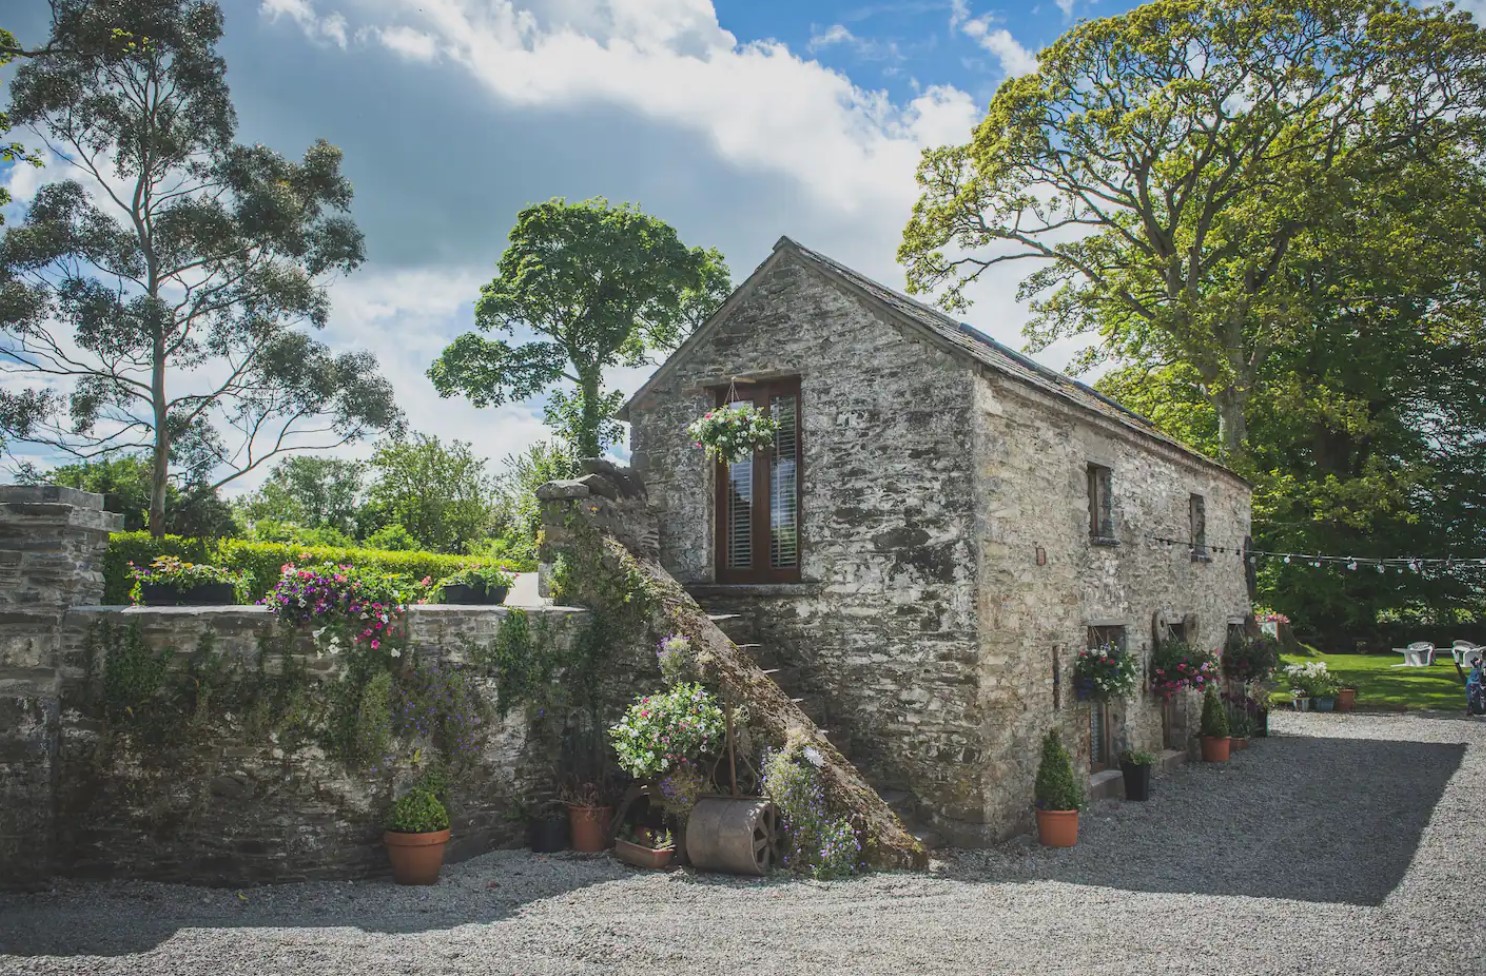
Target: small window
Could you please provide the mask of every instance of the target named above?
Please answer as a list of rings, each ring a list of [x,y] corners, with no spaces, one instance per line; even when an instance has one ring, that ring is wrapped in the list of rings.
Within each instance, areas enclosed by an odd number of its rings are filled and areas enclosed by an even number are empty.
[[[1090,534],[1092,539],[1099,542],[1114,542],[1112,494],[1112,470],[1108,467],[1096,464],[1089,464],[1087,474],[1090,523]]]
[[[1189,503],[1189,535],[1191,546],[1191,555],[1193,560],[1203,561],[1209,558],[1206,543],[1206,530],[1205,499],[1201,494],[1190,494]]]

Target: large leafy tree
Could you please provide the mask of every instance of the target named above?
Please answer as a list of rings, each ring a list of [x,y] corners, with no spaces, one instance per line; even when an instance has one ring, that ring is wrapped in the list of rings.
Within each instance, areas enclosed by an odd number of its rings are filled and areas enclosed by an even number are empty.
[[[329,529],[351,537],[357,532],[357,518],[361,503],[365,463],[353,460],[304,455],[296,455],[281,459],[275,464],[263,485],[240,503],[240,511],[251,522],[273,522],[310,529]]]
[[[492,525],[494,485],[485,470],[485,460],[474,454],[469,443],[455,440],[446,444],[438,438],[419,434],[406,438],[390,439],[378,445],[369,463],[370,478],[363,515],[363,530],[377,530],[399,525],[424,549],[441,552],[462,552],[489,534]]]
[[[1339,207],[1286,266],[1290,288],[1305,301],[1306,320],[1264,359],[1249,407],[1250,433],[1247,470],[1255,482],[1256,541],[1260,549],[1369,556],[1478,556],[1486,552],[1486,529],[1478,515],[1486,501],[1486,396],[1477,379],[1486,373],[1486,279],[1486,176],[1469,159],[1443,171],[1430,163],[1406,164],[1339,200]],[[1384,619],[1444,619],[1480,613],[1481,567],[1473,561],[1450,568],[1376,572],[1374,567],[1267,560],[1260,569],[1263,597],[1333,646],[1344,646],[1347,636],[1370,636]],[[1213,451],[1218,445],[1218,417],[1190,365],[1147,360],[1101,377],[1101,388],[1195,446]]]
[[[391,393],[369,353],[333,353],[302,327],[322,328],[328,315],[327,277],[354,269],[363,258],[362,236],[347,213],[352,195],[336,148],[319,141],[296,163],[262,146],[238,146],[223,61],[216,52],[223,22],[216,4],[203,0],[55,0],[52,38],[45,54],[21,66],[12,85],[11,122],[32,126],[82,177],[48,185],[39,192],[21,225],[8,228],[0,247],[0,371],[35,384],[0,404],[0,431],[87,460],[146,450],[151,460],[150,530],[164,532],[169,483],[177,471],[192,485],[212,491],[287,451],[330,448],[401,424]]]
[[[136,454],[62,465],[46,471],[30,463],[20,465],[16,475],[18,483],[70,487],[103,495],[105,510],[123,515],[125,531],[139,531],[148,527],[152,464],[148,455]],[[168,533],[198,538],[213,538],[235,534],[238,529],[232,507],[215,492],[200,485],[187,485],[182,489],[171,483],[168,487],[166,529]]]
[[[481,407],[530,398],[566,382],[572,389],[554,389],[549,398],[548,422],[570,441],[578,457],[596,457],[617,432],[612,417],[621,403],[621,394],[603,389],[603,370],[618,365],[635,366],[649,361],[654,353],[672,349],[719,305],[730,289],[729,273],[718,251],[685,247],[672,227],[628,205],[613,207],[600,198],[575,204],[556,199],[522,210],[498,264],[498,276],[483,288],[476,306],[476,324],[482,332],[533,338],[520,344],[467,332],[450,345],[428,371],[441,396],[463,393]]]
[[[1393,0],[1158,0],[1119,16],[1079,24],[1038,55],[1039,70],[1001,85],[970,144],[928,151],[918,174],[923,191],[899,250],[913,290],[942,290],[946,307],[963,307],[966,287],[997,265],[1026,260],[1039,265],[1020,287],[1035,312],[1027,333],[1035,349],[1066,336],[1098,337],[1084,364],[1104,359],[1180,365],[1214,409],[1220,452],[1237,459],[1248,445],[1249,406],[1271,357],[1315,326],[1308,284],[1298,272],[1353,199],[1404,163],[1443,171],[1480,155],[1486,89],[1486,39],[1466,15]]]

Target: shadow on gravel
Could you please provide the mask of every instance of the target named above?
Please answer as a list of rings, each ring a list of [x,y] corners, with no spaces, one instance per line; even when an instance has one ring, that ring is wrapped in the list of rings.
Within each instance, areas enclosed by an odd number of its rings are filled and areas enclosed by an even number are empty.
[[[1271,898],[1371,906],[1380,905],[1407,872],[1435,807],[1462,760],[1466,745],[1387,740],[1282,737],[1258,741],[1227,764],[1194,764],[1155,782],[1149,803],[1118,802],[1097,807],[1084,816],[1077,848],[1054,852],[1034,847],[1007,865],[1016,876],[1142,892]],[[971,853],[950,873],[962,880],[1008,880],[994,856],[979,868]]]
[[[568,854],[542,856],[523,851],[501,851],[458,864],[446,866],[436,886],[401,887],[388,880],[301,883],[232,889],[140,882],[61,882],[53,892],[0,894],[0,973],[6,972],[5,956],[117,956],[147,952],[179,934],[188,937],[191,929],[347,929],[371,933],[411,934],[500,921],[520,912],[529,903],[632,877],[636,872],[609,857]]]

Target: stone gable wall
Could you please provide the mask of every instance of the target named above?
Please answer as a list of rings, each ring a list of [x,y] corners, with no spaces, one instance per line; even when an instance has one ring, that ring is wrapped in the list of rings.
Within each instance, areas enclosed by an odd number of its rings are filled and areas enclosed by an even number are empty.
[[[1056,721],[1082,770],[1089,766],[1089,704],[1075,702],[1071,677],[1073,657],[1085,646],[1088,625],[1124,625],[1129,648],[1148,661],[1157,612],[1196,621],[1195,643],[1212,651],[1221,648],[1230,621],[1242,621],[1250,609],[1243,564],[1236,554],[1213,554],[1211,561],[1194,560],[1187,547],[1160,545],[1149,537],[1188,539],[1189,495],[1205,496],[1207,542],[1240,547],[1249,533],[1250,490],[1235,476],[1107,421],[1097,419],[986,370],[977,379],[975,394],[976,536],[979,550],[980,688],[989,760],[983,768],[984,822],[1000,834],[1010,825],[1027,826],[1041,736]],[[1110,705],[1114,754],[1125,747],[1158,753],[1164,743],[1161,704],[1142,691],[1130,702]],[[1116,546],[1093,545],[1090,540],[1087,464],[1111,467]],[[1181,744],[1195,727],[1200,701],[1190,694],[1175,703],[1172,740]],[[1053,654],[1060,664],[1060,705],[1054,708]],[[1046,564],[1037,565],[1037,548],[1042,547]]]
[[[662,564],[682,584],[705,585],[714,581],[713,528],[714,469],[683,430],[714,402],[704,387],[738,373],[798,374],[801,382],[803,458],[802,585],[715,588],[701,597],[709,608],[748,615],[763,648],[797,673],[796,685],[820,724],[851,745],[847,752],[878,786],[909,789],[938,808],[980,808],[974,787],[977,717],[971,445],[971,371],[930,343],[912,339],[815,272],[785,259],[768,272],[720,329],[698,337],[631,414],[633,461],[659,518]]]
[[[910,337],[866,301],[786,257],[753,283],[726,321],[694,340],[631,410],[633,461],[659,517],[661,562],[711,610],[739,614],[771,663],[782,668],[812,714],[878,788],[909,790],[940,835],[957,844],[986,844],[1030,826],[1033,779],[1043,733],[1058,722],[1083,771],[1088,769],[1088,706],[1073,702],[1070,665],[1090,624],[1123,624],[1130,648],[1148,655],[1155,612],[1197,615],[1199,641],[1214,648],[1249,607],[1242,566],[1235,555],[1195,564],[1186,550],[1157,547],[1145,535],[1185,537],[1189,492],[1205,495],[1209,542],[1237,545],[1248,532],[1249,489],[1222,470]],[[801,585],[714,586],[713,525],[714,468],[685,436],[684,427],[713,403],[705,387],[741,373],[800,375],[804,456]],[[1114,469],[1117,547],[1090,546],[1085,467],[1090,460]],[[1113,747],[1158,750],[1163,734],[1161,708],[1144,697],[1112,709]],[[1184,737],[1188,704],[1178,703],[1172,735]],[[1060,706],[1053,705],[1054,651],[1062,673]]]

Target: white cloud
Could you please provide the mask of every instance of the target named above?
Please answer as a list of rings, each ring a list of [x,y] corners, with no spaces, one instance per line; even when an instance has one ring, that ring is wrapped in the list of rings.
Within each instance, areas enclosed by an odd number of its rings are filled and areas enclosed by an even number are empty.
[[[319,43],[330,43],[343,49],[347,47],[348,40],[346,19],[341,13],[332,13],[325,16],[318,16],[309,0],[260,0],[260,12],[272,22],[284,18],[291,20],[301,28],[307,36]]]
[[[859,40],[848,27],[838,23],[831,25],[823,30],[814,32],[811,37],[808,44],[809,50],[813,51],[834,45],[855,43]]]
[[[973,40],[986,51],[996,57],[1004,73],[1009,77],[1013,77],[1037,71],[1037,59],[1006,28],[992,28],[996,15],[986,14],[976,17],[972,17],[966,0],[952,0],[950,26]],[[1060,0],[1059,7],[1067,14],[1071,13],[1072,5],[1071,0]],[[1069,3],[1066,10],[1063,2]]]
[[[438,52],[436,40],[429,34],[403,26],[396,26],[376,31],[377,38],[382,44],[395,53],[410,60],[427,62],[434,60]]]
[[[558,128],[601,111],[617,120],[633,120],[638,140],[662,131],[679,132],[676,187],[685,186],[693,173],[716,174],[704,191],[710,202],[704,224],[689,228],[687,240],[723,246],[739,282],[762,260],[775,237],[786,233],[896,288],[904,278],[894,255],[917,192],[914,175],[923,147],[964,142],[982,114],[973,98],[955,86],[931,86],[899,102],[772,41],[741,44],[719,24],[710,0],[425,0],[417,10],[387,0],[340,0],[355,29],[352,44],[388,44],[388,34],[401,29],[420,35],[415,50],[431,52],[448,71],[462,71],[485,92],[507,125]],[[469,257],[472,270],[384,271],[371,265],[335,288],[330,343],[375,351],[415,429],[473,441],[476,450],[497,459],[542,437],[539,405],[529,404],[479,411],[462,399],[440,400],[423,373],[452,337],[473,327],[469,308],[502,245],[492,239]],[[971,319],[1001,340],[1015,343],[1026,314],[1013,298],[1022,268],[995,274],[970,290],[977,303]],[[640,200],[646,209],[682,225],[696,196],[663,189]],[[594,179],[526,194],[607,192],[613,199],[635,199],[634,191],[611,181],[598,161]],[[990,22],[957,3],[955,25],[991,51]],[[842,24],[818,33],[817,44],[828,46],[862,41]],[[1007,34],[1003,60],[1024,71],[1036,62]],[[647,371],[617,371],[608,379],[618,389],[633,390]],[[544,147],[547,152],[587,152],[581,130],[569,140]],[[308,33],[324,18],[311,7],[307,16],[284,14]],[[636,151],[620,142],[605,144],[602,157],[618,159]],[[516,208],[492,211],[498,228]],[[422,177],[439,179],[432,167]]]
[[[1072,19],[1076,3],[1076,0],[1056,0],[1056,5],[1063,14],[1065,21]]]

